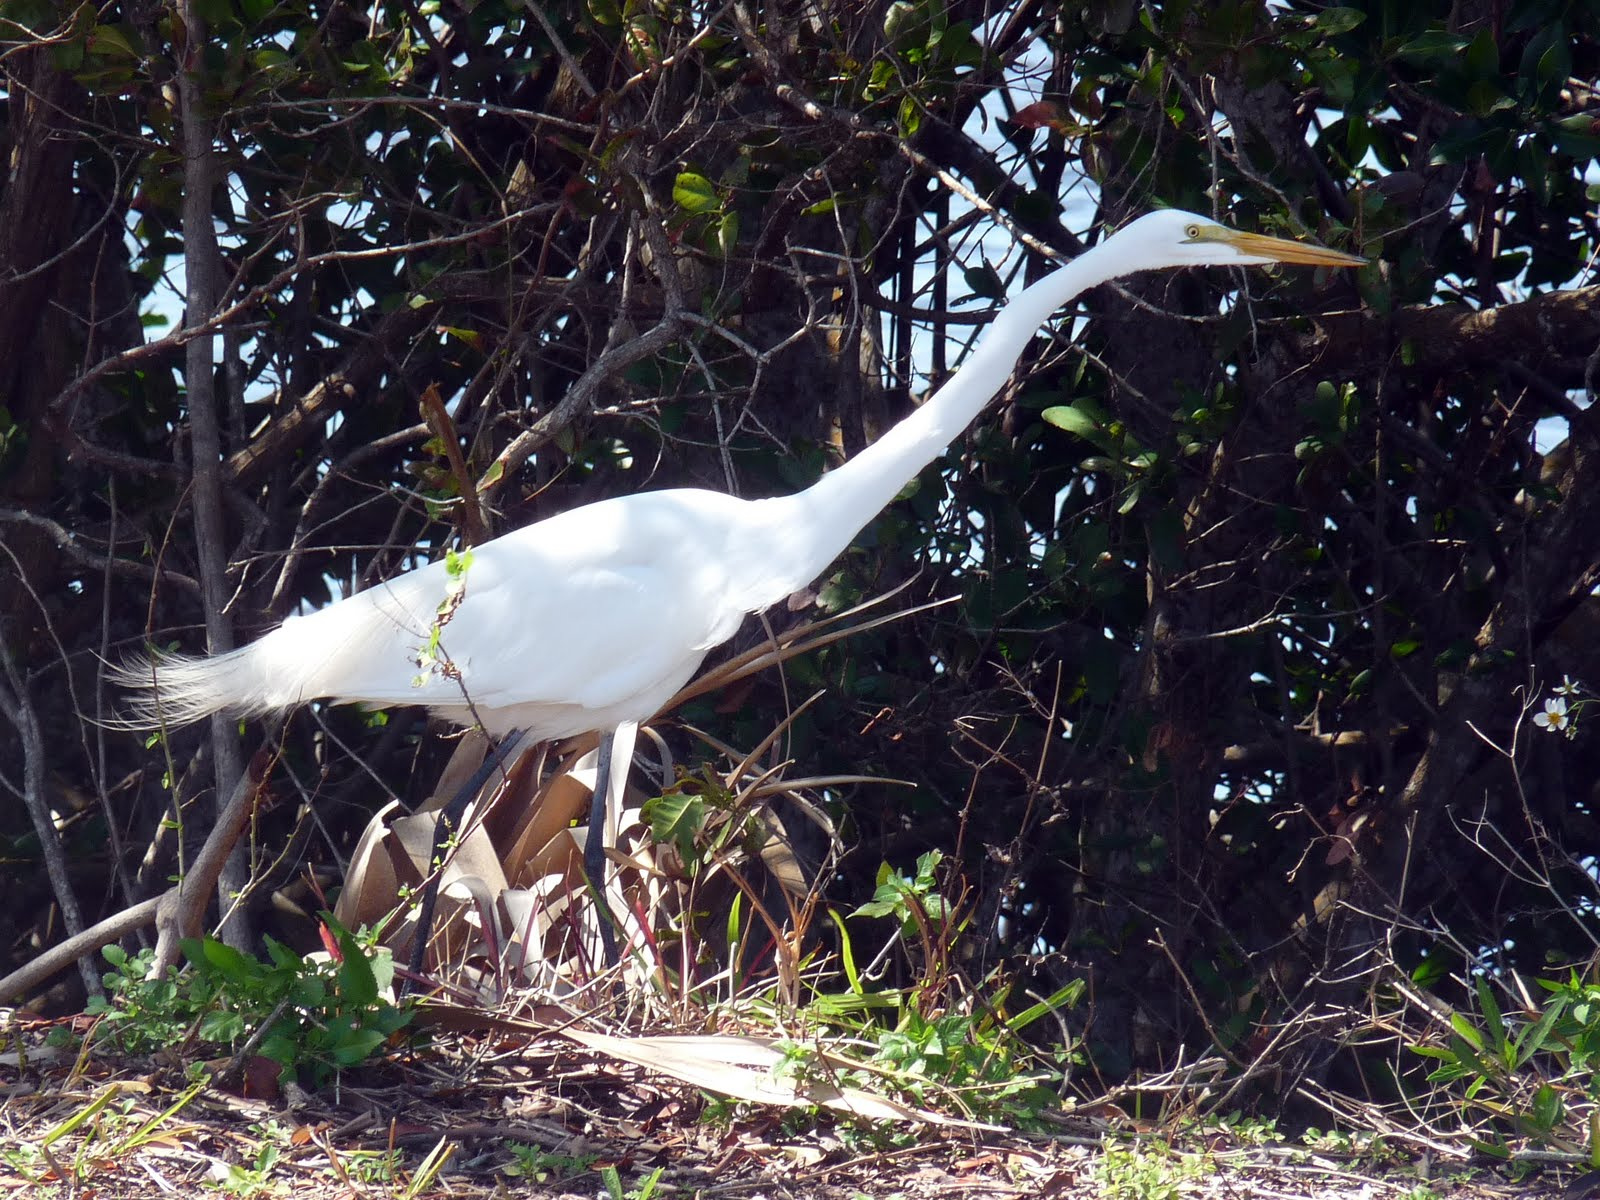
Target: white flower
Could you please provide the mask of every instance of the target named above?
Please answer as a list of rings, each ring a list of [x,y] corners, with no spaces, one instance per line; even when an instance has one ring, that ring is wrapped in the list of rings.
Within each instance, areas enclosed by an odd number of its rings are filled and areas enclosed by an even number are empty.
[[[1544,701],[1544,711],[1537,714],[1533,718],[1536,725],[1551,732],[1560,733],[1565,731],[1569,723],[1567,702],[1564,698],[1556,697]]]
[[[1571,680],[1569,676],[1564,674],[1562,684],[1553,688],[1554,692],[1562,696],[1572,696],[1582,691],[1581,682]]]

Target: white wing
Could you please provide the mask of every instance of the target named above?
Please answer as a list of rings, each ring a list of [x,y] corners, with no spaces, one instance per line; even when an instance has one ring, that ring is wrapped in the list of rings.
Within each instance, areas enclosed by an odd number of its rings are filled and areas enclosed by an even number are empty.
[[[493,722],[502,729],[521,724],[546,737],[606,727],[620,719],[644,719],[691,675],[708,649],[732,635],[750,603],[751,588],[734,583],[751,556],[730,549],[750,545],[747,526],[756,507],[716,493],[682,490],[622,497],[561,514],[476,547],[456,582],[440,561],[306,615],[291,618],[247,648],[209,659],[157,659],[154,695],[136,705],[142,719],[181,723],[220,709],[250,714],[285,708],[316,698],[381,705],[423,704],[470,723],[469,702],[485,717],[514,708],[514,718]],[[149,690],[153,675],[148,667],[129,667],[120,682]],[[461,598],[445,620],[439,613],[454,581],[462,586]],[[434,661],[424,657],[438,628]]]
[[[590,506],[500,537],[476,549],[459,577],[463,596],[447,620],[438,615],[452,582],[443,564],[437,562],[306,617],[290,619],[278,632],[324,646],[343,642],[321,670],[315,694],[378,703],[464,704],[497,707],[546,703],[608,709],[650,689],[666,676],[691,674],[708,648],[727,638],[744,614],[724,605],[726,566],[713,552],[721,539],[703,505],[680,503],[685,494],[661,491]],[[417,663],[437,624],[438,665],[425,672]]]

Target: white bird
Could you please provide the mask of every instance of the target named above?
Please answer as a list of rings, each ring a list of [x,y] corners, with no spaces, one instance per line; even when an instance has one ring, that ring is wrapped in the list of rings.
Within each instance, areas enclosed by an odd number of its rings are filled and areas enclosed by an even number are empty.
[[[178,726],[222,710],[247,718],[318,700],[374,706],[418,704],[459,725],[480,724],[492,737],[519,731],[541,741],[600,731],[603,760],[610,758],[609,733],[649,720],[689,680],[709,651],[730,637],[748,614],[761,611],[809,585],[897,493],[977,416],[1010,375],[1028,341],[1059,307],[1092,286],[1135,272],[1185,266],[1283,263],[1356,267],[1366,260],[1318,246],[1239,232],[1196,214],[1166,209],[1145,215],[1024,290],[998,315],[955,375],[879,440],[798,494],[753,501],[691,487],[634,494],[585,505],[482,543],[454,576],[438,561],[284,623],[246,647],[208,658],[165,654],[124,664],[116,682],[139,691],[130,716],[139,727]],[[602,761],[594,808],[603,815],[608,762]],[[601,840],[594,825],[585,860],[598,867]],[[457,593],[447,620],[439,614],[453,587]]]

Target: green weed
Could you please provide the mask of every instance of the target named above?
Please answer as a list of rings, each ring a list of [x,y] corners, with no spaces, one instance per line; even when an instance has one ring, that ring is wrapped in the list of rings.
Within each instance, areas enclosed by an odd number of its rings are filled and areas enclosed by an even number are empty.
[[[101,1018],[95,1034],[106,1044],[136,1054],[196,1040],[234,1050],[254,1038],[261,1054],[279,1064],[285,1076],[301,1075],[316,1087],[340,1070],[362,1062],[412,1018],[386,996],[394,971],[391,954],[335,927],[338,958],[304,958],[275,940],[267,939],[268,962],[251,957],[210,938],[181,943],[189,965],[183,972],[174,967],[164,978],[147,978],[152,952],[130,957],[118,946],[107,947],[103,952],[112,969],[105,977],[108,999],[91,1001],[88,1012]]]
[[[1108,1145],[1091,1170],[1107,1200],[1175,1200],[1187,1186],[1202,1178],[1209,1169],[1206,1160],[1201,1155],[1176,1151],[1164,1142],[1154,1141],[1127,1147]]]
[[[1483,1118],[1484,1136],[1475,1143],[1484,1152],[1504,1159],[1510,1152],[1505,1137],[1516,1136],[1569,1151],[1584,1150],[1592,1167],[1600,1167],[1600,1140],[1595,1067],[1600,1064],[1600,984],[1584,982],[1574,972],[1564,981],[1538,980],[1546,996],[1542,1007],[1533,1004],[1525,989],[1519,989],[1526,999],[1520,1012],[1504,1012],[1488,977],[1476,979],[1477,1013],[1454,1011],[1448,1015],[1449,1034],[1444,1044],[1413,1045],[1413,1052],[1438,1063],[1427,1078],[1432,1083],[1461,1087],[1462,1100]]]
[[[562,1180],[589,1172],[597,1160],[597,1155],[562,1155],[549,1152],[540,1147],[511,1141],[507,1146],[515,1161],[504,1173],[509,1176],[527,1179],[539,1184]]]

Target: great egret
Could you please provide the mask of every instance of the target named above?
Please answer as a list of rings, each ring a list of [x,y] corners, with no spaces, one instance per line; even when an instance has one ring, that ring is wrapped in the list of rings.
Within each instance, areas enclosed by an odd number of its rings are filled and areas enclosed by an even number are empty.
[[[541,741],[600,731],[602,759],[591,816],[603,819],[613,730],[630,735],[688,681],[707,653],[732,635],[748,613],[759,612],[809,585],[871,519],[979,413],[1007,379],[1029,340],[1056,309],[1091,286],[1135,272],[1184,266],[1289,263],[1336,267],[1361,265],[1364,259],[1318,246],[1240,232],[1190,212],[1164,210],[1146,214],[1026,289],[1004,307],[955,376],[879,440],[798,494],[754,501],[702,489],[673,489],[616,497],[561,513],[476,546],[466,567],[436,561],[305,615],[293,616],[252,644],[211,658],[164,654],[122,666],[116,682],[138,691],[131,718],[140,727],[186,724],[220,710],[252,717],[318,699],[375,706],[421,704],[458,725],[477,724],[496,738],[516,730]],[[591,885],[604,897],[601,825],[593,819],[584,858]]]

